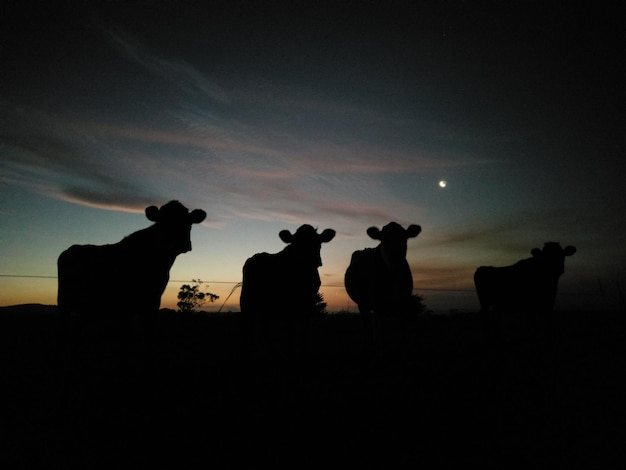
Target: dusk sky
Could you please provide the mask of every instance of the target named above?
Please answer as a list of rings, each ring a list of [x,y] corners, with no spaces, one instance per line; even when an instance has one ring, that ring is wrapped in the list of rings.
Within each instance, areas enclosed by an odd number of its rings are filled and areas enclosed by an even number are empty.
[[[617,307],[619,289],[626,289],[626,160],[624,136],[624,12],[619,2],[449,2],[159,1],[31,2],[3,1],[0,21],[0,305],[56,302],[56,258],[70,244],[109,244],[151,224],[142,211],[176,198],[190,209],[201,208],[209,214],[203,224],[192,228],[193,252],[178,256],[161,306],[174,308],[181,281],[204,280],[203,289],[221,295],[207,310],[217,310],[241,276],[242,263],[255,252],[277,252],[285,246],[277,232],[304,224],[337,230],[336,238],[322,247],[322,292],[331,310],[354,308],[343,289],[343,276],[353,250],[377,245],[364,232],[371,226],[420,224],[423,232],[409,243],[409,258],[416,291],[434,311],[478,309],[472,277],[478,265],[510,265],[550,240],[577,247],[577,253],[567,260],[556,308]],[[238,290],[223,308],[238,310]],[[273,301],[280,302],[282,280],[277,278]],[[94,285],[94,300],[105,294]]]

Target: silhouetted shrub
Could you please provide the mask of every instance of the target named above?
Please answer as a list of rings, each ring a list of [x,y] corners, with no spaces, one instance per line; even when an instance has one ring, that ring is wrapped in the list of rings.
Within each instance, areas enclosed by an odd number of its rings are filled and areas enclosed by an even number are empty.
[[[197,312],[200,307],[206,302],[213,302],[219,298],[218,295],[208,292],[201,292],[200,287],[203,281],[193,279],[195,285],[191,286],[187,284],[182,285],[178,294],[179,301],[177,304],[180,312],[185,313],[190,313]]]
[[[327,303],[325,302],[322,294],[318,292],[316,295],[316,300],[315,309],[313,315],[315,317],[323,317],[327,315],[328,314],[327,307]]]
[[[410,296],[409,303],[409,314],[422,314],[429,313],[429,311],[424,303],[424,297],[417,294],[415,294]]]

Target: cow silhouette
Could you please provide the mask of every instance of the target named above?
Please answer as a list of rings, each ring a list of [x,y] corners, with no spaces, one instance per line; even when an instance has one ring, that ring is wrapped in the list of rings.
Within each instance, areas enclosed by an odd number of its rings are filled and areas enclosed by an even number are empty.
[[[293,234],[287,230],[280,231],[279,238],[289,245],[276,254],[259,253],[252,256],[244,263],[242,287],[240,299],[241,314],[245,324],[247,345],[262,354],[268,354],[273,358],[290,359],[290,356],[299,357],[304,353],[309,317],[314,313],[319,289],[321,284],[318,269],[322,264],[320,252],[322,243],[327,243],[333,239],[336,232],[331,229],[325,229],[320,235],[312,226],[304,224]]]
[[[410,300],[413,288],[413,280],[410,267],[406,259],[407,247],[407,240],[418,236],[421,231],[420,225],[410,225],[406,230],[396,222],[390,222],[380,230],[376,227],[367,228],[367,233],[372,239],[381,241],[377,247],[355,251],[352,255],[350,263],[345,273],[344,282],[348,295],[357,305],[369,335],[374,344],[378,342],[384,333],[384,318],[405,312],[410,307]]]
[[[192,224],[201,223],[206,217],[206,211],[198,209],[190,211],[177,201],[171,201],[161,207],[150,206],[145,209],[146,218],[155,223],[126,237],[117,243],[105,245],[73,245],[58,257],[58,307],[60,316],[69,334],[77,334],[87,325],[93,328],[111,328],[119,332],[149,328],[160,306],[161,297],[169,280],[169,272],[178,254],[191,251],[190,233]]]
[[[570,246],[563,248],[556,242],[546,242],[543,249],[535,248],[531,250],[532,257],[521,260],[510,266],[501,267],[481,266],[475,271],[474,280],[482,315],[487,327],[494,332],[499,332],[501,316],[502,312],[522,312],[527,313],[532,323],[542,314],[545,321],[550,321],[557,293],[559,277],[564,273],[565,257],[575,255],[576,247]]]

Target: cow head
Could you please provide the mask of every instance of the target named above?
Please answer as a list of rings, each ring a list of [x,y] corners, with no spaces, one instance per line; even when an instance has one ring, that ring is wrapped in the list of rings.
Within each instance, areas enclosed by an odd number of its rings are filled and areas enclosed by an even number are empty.
[[[564,265],[565,257],[574,255],[576,251],[576,247],[570,246],[563,248],[556,242],[546,242],[543,249],[537,248],[532,249],[531,253],[534,259],[541,263],[546,271],[552,274],[561,275],[564,271]]]
[[[392,265],[401,262],[406,259],[407,245],[407,239],[416,237],[421,231],[421,226],[412,224],[406,230],[396,222],[390,222],[380,230],[376,227],[371,227],[367,229],[367,234],[372,238],[381,242],[379,246],[385,263]]]
[[[321,244],[331,241],[334,237],[336,233],[333,229],[326,229],[319,235],[316,229],[309,225],[304,224],[293,234],[287,230],[283,230],[279,232],[279,236],[282,241],[290,245],[291,252],[305,264],[316,268],[322,266],[320,251],[321,251]]]
[[[145,209],[145,213],[147,218],[158,226],[159,239],[159,243],[167,249],[171,253],[175,255],[188,252],[192,249],[191,245],[190,234],[192,224],[197,223],[201,223],[206,217],[206,212],[200,209],[196,209],[190,212],[187,208],[177,201],[171,201],[159,208],[155,206],[150,206]]]

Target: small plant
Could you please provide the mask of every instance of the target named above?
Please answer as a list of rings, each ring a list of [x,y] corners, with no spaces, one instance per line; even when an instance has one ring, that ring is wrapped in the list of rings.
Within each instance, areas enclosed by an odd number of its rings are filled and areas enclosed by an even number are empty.
[[[427,307],[424,303],[424,299],[421,295],[413,294],[403,302],[394,307],[390,312],[392,316],[401,317],[410,317],[418,315],[422,315],[432,313]]]
[[[218,295],[208,292],[201,292],[200,289],[203,281],[193,279],[194,285],[185,284],[181,286],[178,296],[179,301],[177,304],[180,313],[190,313],[197,312],[199,308],[207,302],[213,302],[219,298]]]
[[[409,314],[425,314],[430,312],[425,304],[423,296],[416,294],[411,295],[409,303]]]
[[[325,302],[322,294],[318,292],[316,295],[316,302],[313,315],[316,317],[322,317],[328,314],[327,307],[327,303]]]

